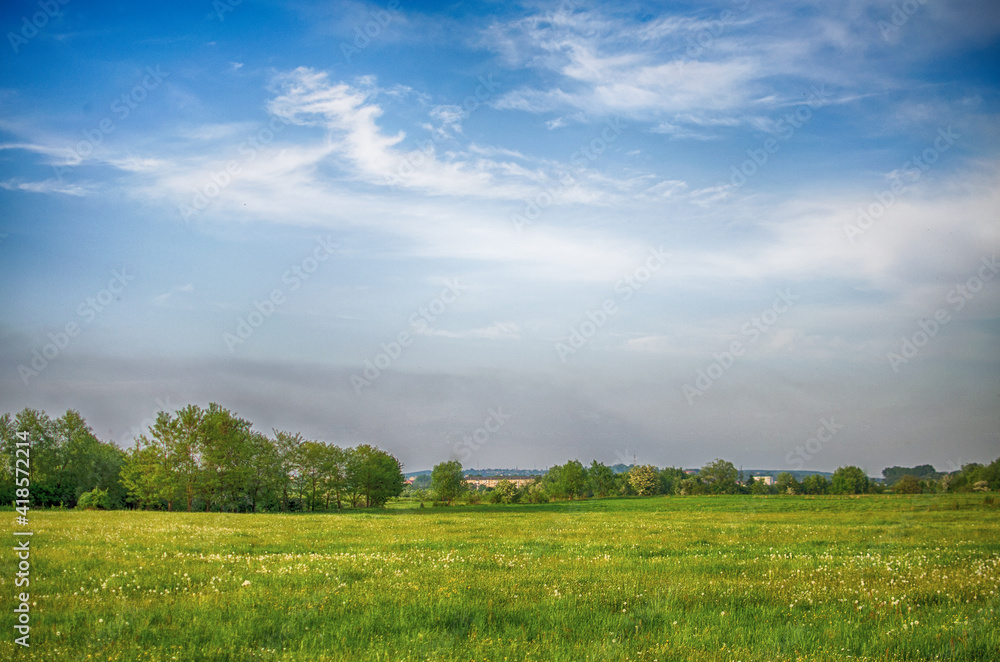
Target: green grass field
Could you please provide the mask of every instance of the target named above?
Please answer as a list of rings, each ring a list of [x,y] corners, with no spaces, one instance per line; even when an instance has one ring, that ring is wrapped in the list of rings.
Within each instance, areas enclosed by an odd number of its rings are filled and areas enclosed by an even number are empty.
[[[0,659],[75,660],[661,660],[996,660],[1000,649],[1000,510],[979,494],[912,497],[683,497],[597,500],[539,505],[405,509],[313,515],[254,515],[129,512],[32,511],[31,588],[33,604],[31,650],[13,645],[12,610],[5,609],[6,636],[0,646]],[[7,551],[2,579],[5,604],[12,604],[15,557]]]

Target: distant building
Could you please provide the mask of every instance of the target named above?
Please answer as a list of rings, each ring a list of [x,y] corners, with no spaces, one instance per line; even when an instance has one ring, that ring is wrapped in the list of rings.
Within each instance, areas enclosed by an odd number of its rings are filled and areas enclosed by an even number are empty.
[[[775,477],[768,475],[764,476],[753,476],[755,482],[760,482],[767,486],[775,485]]]
[[[493,476],[487,477],[476,476],[472,477],[466,477],[466,483],[472,488],[483,487],[495,488],[500,481],[507,480],[519,488],[529,484],[535,480],[536,476],[528,476],[518,477],[512,476],[508,477],[500,476]]]

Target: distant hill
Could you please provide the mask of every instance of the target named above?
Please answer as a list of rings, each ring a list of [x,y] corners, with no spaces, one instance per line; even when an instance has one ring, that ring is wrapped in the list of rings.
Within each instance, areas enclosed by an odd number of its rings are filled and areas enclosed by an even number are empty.
[[[485,468],[481,469],[465,469],[463,473],[467,476],[526,476],[543,475],[547,472],[547,468],[540,469],[500,468]],[[776,478],[779,473],[786,472],[791,474],[796,480],[800,481],[810,475],[819,474],[831,480],[833,472],[782,469],[743,469],[744,476],[772,476]],[[620,463],[609,467],[616,473],[625,473],[634,465],[627,465]],[[418,476],[431,474],[432,470],[423,470],[403,474],[408,478],[414,478]],[[684,471],[697,472],[699,468],[691,468]],[[881,481],[882,477],[870,477],[871,479]]]

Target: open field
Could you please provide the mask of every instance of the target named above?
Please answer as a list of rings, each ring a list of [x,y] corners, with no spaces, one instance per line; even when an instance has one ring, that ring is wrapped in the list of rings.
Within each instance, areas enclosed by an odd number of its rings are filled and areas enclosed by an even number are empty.
[[[72,660],[702,660],[993,659],[1000,646],[1000,509],[981,494],[909,497],[683,497],[597,500],[536,505],[405,509],[314,515],[256,515],[125,512],[32,511],[31,593],[34,604],[30,652],[12,644],[12,611],[5,609],[1,659]],[[15,593],[13,553],[7,552],[1,581],[6,605]]]

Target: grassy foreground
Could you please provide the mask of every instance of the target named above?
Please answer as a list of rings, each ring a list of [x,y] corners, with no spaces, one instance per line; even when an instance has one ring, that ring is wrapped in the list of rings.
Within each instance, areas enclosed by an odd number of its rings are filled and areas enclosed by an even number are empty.
[[[539,660],[991,660],[1000,652],[1000,511],[980,494],[912,497],[685,497],[598,500],[543,505],[462,507],[314,515],[250,515],[123,512],[32,511],[31,593],[33,602],[31,650],[13,645],[12,610],[6,608],[0,659],[71,660]],[[14,597],[14,552],[5,552],[1,589],[7,606]]]

